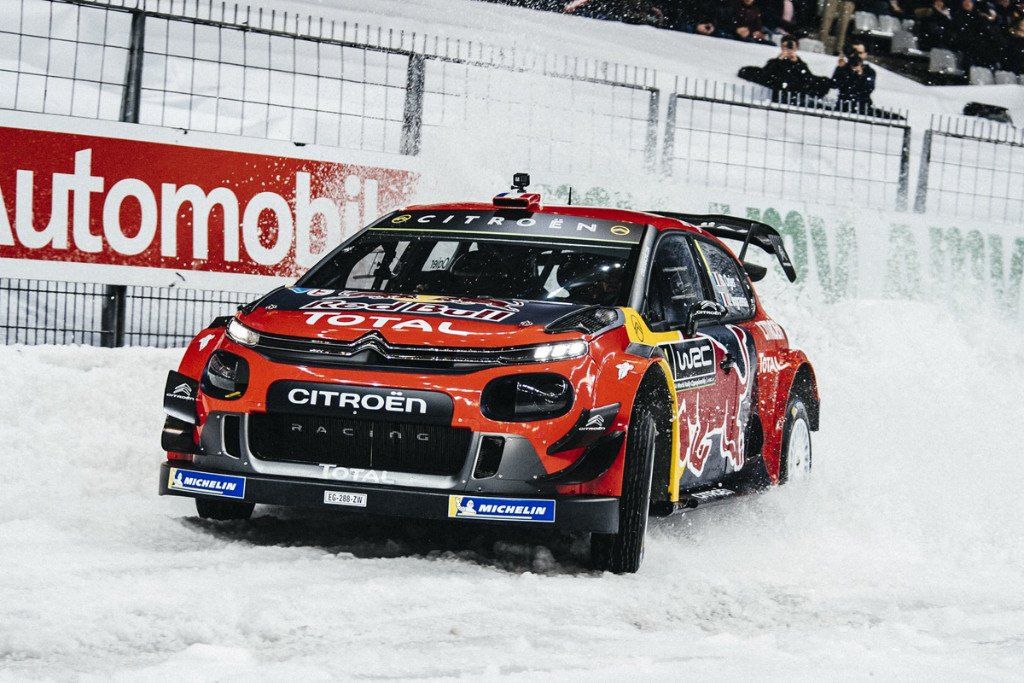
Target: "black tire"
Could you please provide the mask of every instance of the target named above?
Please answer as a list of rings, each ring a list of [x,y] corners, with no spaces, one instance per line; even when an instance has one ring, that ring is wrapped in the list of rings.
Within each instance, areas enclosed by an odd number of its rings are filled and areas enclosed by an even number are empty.
[[[781,448],[779,478],[779,484],[786,484],[790,479],[790,443],[794,430],[806,429],[807,446],[806,455],[806,463],[803,476],[809,476],[813,463],[810,433],[810,420],[806,405],[801,397],[793,396],[787,405]],[[802,420],[803,426],[798,425]]]
[[[250,503],[208,498],[195,498],[197,514],[204,519],[221,521],[236,520],[248,520],[253,513],[255,504]]]
[[[622,491],[619,501],[619,532],[614,534],[591,534],[591,564],[596,569],[618,573],[636,573],[640,568],[644,553],[644,543],[649,513],[653,467],[657,432],[657,420],[654,412],[645,400],[639,398],[632,413],[627,439]]]

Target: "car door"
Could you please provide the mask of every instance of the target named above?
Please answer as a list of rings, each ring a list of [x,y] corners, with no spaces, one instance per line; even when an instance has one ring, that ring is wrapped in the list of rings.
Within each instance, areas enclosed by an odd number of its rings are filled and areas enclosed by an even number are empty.
[[[746,446],[747,426],[752,414],[757,393],[757,380],[756,353],[753,337],[746,329],[755,313],[755,304],[751,285],[739,262],[721,246],[702,238],[694,238],[693,244],[698,261],[702,267],[706,296],[725,307],[727,314],[720,322],[702,325],[698,330],[698,336],[710,340],[722,357],[720,370],[726,375],[720,382],[719,403],[704,430],[703,440],[712,442],[711,451],[718,457],[710,456],[711,462],[705,464],[703,478],[719,478],[743,468],[746,463]]]
[[[678,416],[681,460],[684,472],[680,483],[681,489],[698,487],[715,481],[725,469],[720,463],[724,438],[722,429],[727,421],[724,416],[735,403],[737,391],[736,373],[723,370],[722,363],[727,360],[727,347],[701,329],[693,336],[661,347],[672,371],[678,400]],[[650,325],[666,323],[675,330],[684,326],[689,309],[699,301],[709,298],[710,288],[698,255],[686,234],[670,234],[662,236],[655,251],[645,306],[645,317]]]

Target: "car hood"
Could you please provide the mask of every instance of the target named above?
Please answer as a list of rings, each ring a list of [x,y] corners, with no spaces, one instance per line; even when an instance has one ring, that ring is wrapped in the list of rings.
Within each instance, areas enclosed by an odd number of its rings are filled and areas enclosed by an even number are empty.
[[[238,315],[242,323],[260,333],[337,341],[353,341],[370,332],[376,332],[392,344],[439,346],[457,348],[492,348],[549,342],[568,335],[550,335],[543,331],[547,324],[584,306],[554,302],[443,297],[439,296],[390,294],[291,287],[275,290]]]

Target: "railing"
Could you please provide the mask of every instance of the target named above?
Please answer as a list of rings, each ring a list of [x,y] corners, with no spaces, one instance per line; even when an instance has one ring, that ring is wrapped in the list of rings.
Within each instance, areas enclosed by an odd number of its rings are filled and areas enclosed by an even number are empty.
[[[613,159],[638,166],[653,153],[657,123],[657,94],[653,70],[610,63],[502,49],[477,43],[403,32],[204,0],[6,0],[4,22],[0,24],[0,108],[113,120],[389,153],[418,154],[422,145],[451,139],[437,133],[458,129],[461,143],[492,150],[498,131],[518,131],[507,139],[513,162],[538,168],[547,163],[566,166],[565,149],[592,159],[595,166]],[[564,126],[568,114],[575,125]]]
[[[1024,214],[1024,130],[983,120],[948,117],[932,117],[928,130],[924,134],[914,211],[1019,223]]]
[[[812,99],[773,101],[768,90],[759,86],[742,86],[687,79],[677,85],[669,100],[663,156],[663,173],[674,180],[773,197],[903,211],[907,205],[911,131],[905,113],[877,110],[862,112]]]
[[[0,28],[0,108],[250,136],[401,155],[467,155],[473,159],[500,159],[503,167],[564,175],[630,173],[643,177],[659,173],[670,182],[825,204],[905,210],[909,185],[911,129],[903,112],[849,111],[819,102],[776,102],[765,88],[678,79],[661,115],[657,74],[649,69],[516,50],[206,0],[5,0]],[[121,285],[79,285],[33,280],[0,280],[0,326],[6,343],[99,343],[107,346],[184,343],[194,329],[249,297],[233,293],[143,289]],[[1016,221],[1024,208],[1024,138],[1016,129],[940,118],[925,132],[915,210]]]
[[[95,284],[0,278],[0,336],[5,344],[84,344],[88,345],[172,347],[184,345],[216,316],[233,314],[238,305],[256,298],[249,293],[189,290],[135,286],[116,288]],[[124,298],[119,307],[110,307],[111,296]],[[118,311],[120,315],[111,316],[111,311]]]

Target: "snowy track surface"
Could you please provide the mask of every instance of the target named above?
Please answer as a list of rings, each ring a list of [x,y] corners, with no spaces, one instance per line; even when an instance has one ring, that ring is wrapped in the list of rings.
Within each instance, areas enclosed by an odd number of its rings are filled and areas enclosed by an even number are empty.
[[[817,436],[812,481],[653,525],[644,569],[636,576],[595,575],[582,568],[584,548],[547,539],[460,535],[448,527],[344,520],[260,508],[251,524],[211,524],[196,519],[190,500],[156,497],[162,379],[179,355],[175,351],[0,347],[0,677],[259,678],[536,676],[552,673],[571,678],[628,679],[644,676],[806,678],[830,671],[842,678],[1010,679],[1024,668],[1024,460],[1021,453],[1023,356],[1018,334],[978,320],[969,325],[937,308],[884,302],[825,307],[816,320],[796,309],[778,314],[817,363],[823,397],[822,431]]]

